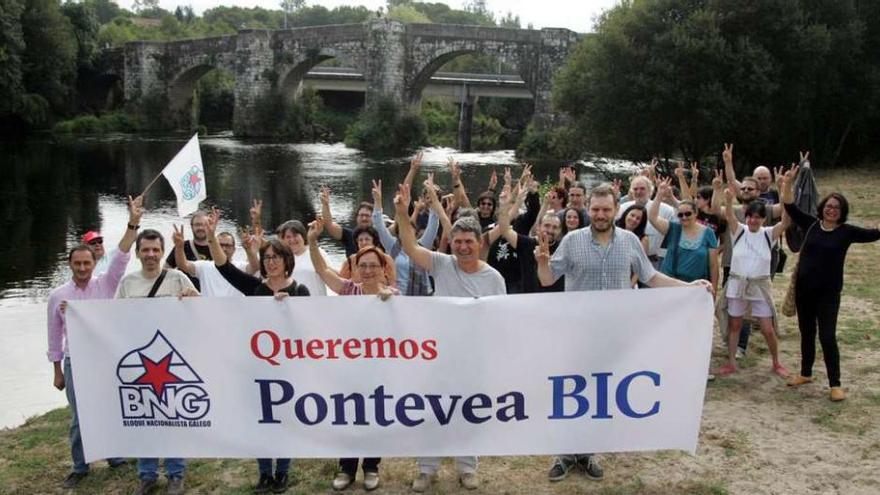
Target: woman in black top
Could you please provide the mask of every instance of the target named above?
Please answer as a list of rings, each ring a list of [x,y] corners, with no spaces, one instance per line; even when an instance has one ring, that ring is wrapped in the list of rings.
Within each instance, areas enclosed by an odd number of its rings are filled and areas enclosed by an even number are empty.
[[[783,199],[785,210],[795,224],[806,231],[800,254],[795,283],[795,300],[801,337],[802,362],[800,375],[791,379],[789,386],[798,386],[813,381],[812,368],[815,357],[815,342],[818,323],[818,334],[823,353],[830,385],[830,400],[839,401],[845,398],[840,381],[839,353],[836,338],[836,327],[843,281],[843,269],[847,250],[852,243],[865,243],[880,240],[880,230],[860,228],[846,223],[849,207],[846,198],[838,193],[831,193],[820,201],[816,217],[802,211],[793,203],[794,199],[792,188],[798,167],[793,167],[786,175]]]
[[[308,288],[296,282],[291,276],[295,263],[295,259],[290,249],[284,243],[274,238],[262,244],[259,249],[260,271],[263,280],[253,277],[234,266],[222,250],[214,233],[216,222],[210,223],[208,239],[213,259],[218,270],[229,283],[246,296],[273,296],[279,300],[292,296],[309,296]],[[274,477],[272,467],[273,460],[268,458],[258,458],[259,480],[253,493],[284,492],[289,484],[288,472],[292,459],[275,459]],[[246,249],[253,250],[260,241],[258,238],[252,238],[246,244]]]

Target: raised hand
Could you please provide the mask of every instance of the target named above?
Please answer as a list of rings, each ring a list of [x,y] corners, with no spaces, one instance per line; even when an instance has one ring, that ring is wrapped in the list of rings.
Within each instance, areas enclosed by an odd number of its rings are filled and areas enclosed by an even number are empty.
[[[183,249],[185,241],[184,234],[184,227],[181,223],[179,230],[177,224],[172,224],[173,232],[172,237],[173,243],[176,249]]]
[[[140,220],[144,212],[143,203],[143,194],[133,198],[129,195],[128,198],[129,224],[136,226],[140,224]]]
[[[511,169],[508,165],[504,170],[504,184],[507,185],[511,184],[512,180],[512,174]]]
[[[261,217],[262,207],[262,200],[258,199],[254,199],[251,207],[249,211],[250,216],[252,224],[258,223]]]
[[[319,217],[313,221],[308,224],[308,230],[307,237],[310,244],[316,241],[324,229],[324,222],[323,218]]]
[[[523,168],[522,174],[521,175],[519,181],[521,185],[528,185],[532,177],[532,165],[526,163]]]
[[[685,178],[685,171],[684,162],[680,161],[678,161],[674,170],[674,173],[678,178],[683,179]]]
[[[423,158],[423,152],[419,151],[411,160],[410,165],[410,170],[414,172],[414,173],[418,171],[420,167],[421,162]]]
[[[488,189],[494,192],[497,186],[498,178],[497,173],[495,169],[493,169],[490,178]]]
[[[793,163],[791,168],[783,174],[782,184],[786,187],[792,185],[797,177],[798,171],[800,167]]]
[[[733,143],[724,143],[724,149],[722,153],[722,157],[725,165],[731,165],[732,167],[733,161]]]
[[[319,190],[319,195],[322,205],[329,205],[330,195],[330,189],[327,185],[322,185]]]
[[[778,189],[782,189],[780,188],[783,187],[784,179],[784,174],[785,166],[780,166],[778,167],[774,167],[773,172],[775,181]]]
[[[657,181],[658,195],[661,198],[669,198],[672,194],[671,178],[663,178]]]
[[[548,263],[550,259],[550,255],[549,238],[545,234],[541,233],[538,237],[538,244],[534,251],[534,255],[536,260],[539,264]]]
[[[207,218],[207,227],[206,227],[209,238],[214,237],[221,216],[221,212],[216,206],[212,206],[211,211]]]
[[[805,162],[809,160],[809,157],[810,151],[800,151],[799,154],[800,158],[799,163],[803,164]]]
[[[374,202],[374,205],[378,206],[382,206],[382,183],[381,179],[377,180],[372,180],[372,187],[371,191]]]
[[[447,160],[447,166],[449,170],[453,180],[453,184],[457,184],[460,180],[461,169],[460,167],[453,157],[449,156]]]
[[[724,188],[724,194],[725,204],[729,207],[731,206],[733,202],[734,196],[733,192],[728,188]]]
[[[698,181],[699,177],[700,171],[698,162],[694,161],[695,162],[691,162],[691,175],[692,179],[696,178]]]
[[[408,207],[411,199],[409,186],[405,184],[399,184],[397,193],[394,199],[394,204],[397,214],[405,218],[408,216]]]
[[[720,189],[723,185],[723,171],[718,169],[714,169],[714,176],[712,180],[712,185],[713,189]]]

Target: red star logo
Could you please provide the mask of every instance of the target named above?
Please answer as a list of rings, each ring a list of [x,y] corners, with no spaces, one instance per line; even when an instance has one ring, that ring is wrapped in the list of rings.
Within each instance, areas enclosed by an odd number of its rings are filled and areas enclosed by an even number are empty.
[[[201,180],[198,174],[199,173],[191,173],[189,179],[190,185],[194,185],[198,184]]]
[[[141,354],[141,361],[147,371],[134,382],[138,384],[150,384],[158,397],[162,397],[165,385],[169,383],[176,383],[182,380],[170,372],[169,367],[173,353],[170,353],[158,362],[154,362],[147,357]]]

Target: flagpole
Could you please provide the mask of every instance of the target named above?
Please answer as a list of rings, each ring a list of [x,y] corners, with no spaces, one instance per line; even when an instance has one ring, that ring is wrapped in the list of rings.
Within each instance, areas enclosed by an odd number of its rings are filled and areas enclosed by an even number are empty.
[[[145,196],[149,190],[162,175],[164,170],[164,169],[158,173],[150,183],[149,183],[141,194],[141,196]]]

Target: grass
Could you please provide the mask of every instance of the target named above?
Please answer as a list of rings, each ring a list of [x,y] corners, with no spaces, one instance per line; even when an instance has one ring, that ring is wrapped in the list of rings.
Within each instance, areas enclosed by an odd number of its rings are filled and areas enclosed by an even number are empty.
[[[847,401],[832,404],[827,398],[827,382],[820,348],[814,368],[815,383],[792,389],[786,388],[780,378],[770,375],[766,345],[756,331],[740,373],[708,385],[697,456],[677,452],[630,453],[601,456],[607,477],[600,484],[575,474],[558,484],[545,481],[552,458],[541,456],[481,458],[479,472],[483,483],[478,493],[640,495],[669,494],[720,495],[749,493],[878,493],[880,479],[880,401],[880,262],[880,243],[852,246],[849,251],[838,331]],[[67,427],[69,417],[66,409],[58,409],[32,419],[19,428],[0,431],[0,494],[61,493],[60,484],[70,467]],[[255,460],[201,459],[189,462],[186,484],[191,493],[248,494],[257,478]],[[851,203],[851,223],[874,227],[880,219],[880,179],[867,169],[817,173],[821,192],[844,191]],[[295,460],[293,471],[295,483],[289,494],[328,493],[336,467],[335,460]],[[133,465],[113,470],[97,462],[77,493],[132,493],[137,483]],[[405,493],[416,471],[414,459],[385,459],[381,464],[382,493]],[[800,355],[796,320],[781,318],[780,358],[792,371],[797,373]],[[445,461],[434,493],[460,493],[451,462]],[[773,292],[778,302],[782,300],[789,273],[778,277]],[[716,346],[714,364],[721,362],[723,351]],[[360,484],[347,492],[364,494]]]

